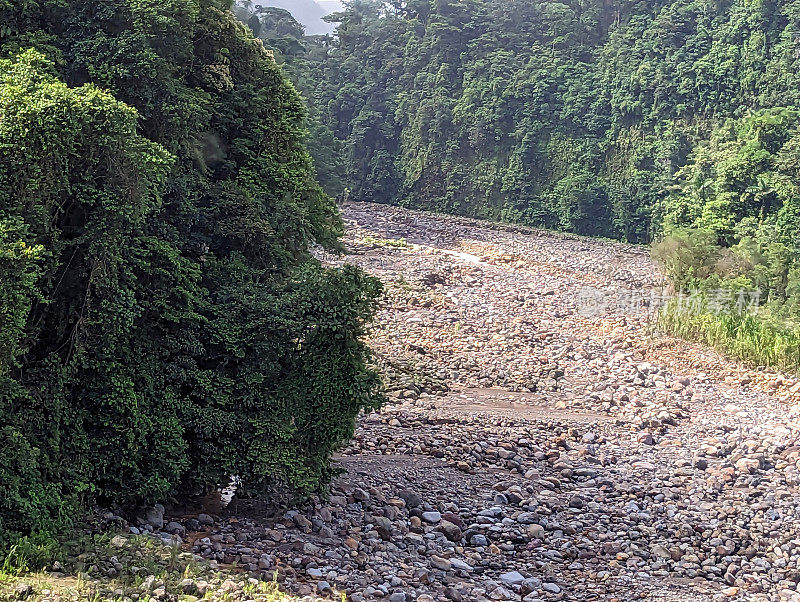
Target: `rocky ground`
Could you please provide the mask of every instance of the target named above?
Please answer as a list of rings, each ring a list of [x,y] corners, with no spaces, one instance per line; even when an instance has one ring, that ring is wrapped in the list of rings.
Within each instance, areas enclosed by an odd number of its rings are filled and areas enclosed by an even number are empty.
[[[399,602],[507,600],[800,600],[800,423],[797,412],[800,387],[796,378],[749,369],[700,346],[659,336],[652,325],[663,283],[646,249],[373,205],[346,205],[348,256],[326,261],[355,263],[384,280],[387,293],[370,338],[378,362],[387,375],[391,404],[361,421],[355,439],[336,461],[347,471],[335,482],[330,500],[273,516],[268,510],[235,503],[226,509],[171,522],[155,512],[144,529],[180,535],[185,551],[216,566],[233,567],[244,576],[277,581],[292,593]],[[129,599],[153,596],[140,587]],[[249,599],[241,586],[234,597]],[[198,595],[190,582],[184,594]],[[169,590],[152,597],[171,598]]]
[[[330,501],[301,514],[288,513],[272,524],[256,517],[218,524],[214,533],[195,542],[196,553],[252,565],[260,552],[290,590],[301,593],[336,588],[356,600],[631,600],[796,599],[800,564],[800,488],[800,425],[796,413],[797,380],[753,372],[706,349],[657,336],[651,322],[663,282],[644,248],[417,213],[376,205],[345,206],[351,255],[336,261],[354,262],[386,282],[387,294],[370,340],[387,375],[392,403],[381,412],[364,418],[352,443],[338,460],[347,473],[336,483]]]

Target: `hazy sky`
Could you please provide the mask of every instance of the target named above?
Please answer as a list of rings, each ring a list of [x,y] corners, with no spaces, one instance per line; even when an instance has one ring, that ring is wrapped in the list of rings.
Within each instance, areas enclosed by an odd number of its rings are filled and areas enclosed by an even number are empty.
[[[333,31],[334,27],[330,24],[322,21],[322,17],[333,12],[341,10],[343,4],[338,0],[263,0],[261,3],[256,0],[253,4],[282,8],[291,12],[295,19],[305,26],[306,33],[310,35],[329,33]]]

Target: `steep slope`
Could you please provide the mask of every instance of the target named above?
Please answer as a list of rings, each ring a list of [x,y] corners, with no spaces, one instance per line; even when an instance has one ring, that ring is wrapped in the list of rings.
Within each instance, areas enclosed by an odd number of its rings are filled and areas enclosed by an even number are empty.
[[[687,186],[675,177],[696,149],[731,118],[741,118],[753,111],[798,105],[798,4],[796,0],[770,2],[687,0],[648,2],[562,2],[554,0],[412,0],[388,3],[364,0],[350,4],[341,18],[337,42],[324,48],[315,75],[317,101],[325,121],[344,144],[352,199],[391,203],[637,241],[648,241],[660,230],[662,213]],[[766,214],[780,206],[768,199],[782,192],[778,183],[758,193]]]

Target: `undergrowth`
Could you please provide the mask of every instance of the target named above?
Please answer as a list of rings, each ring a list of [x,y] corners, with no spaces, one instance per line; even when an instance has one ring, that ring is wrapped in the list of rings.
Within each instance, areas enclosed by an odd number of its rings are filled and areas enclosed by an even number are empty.
[[[200,600],[252,600],[264,602],[297,602],[300,598],[280,591],[276,573],[269,579],[256,579],[234,566],[217,565],[183,551],[180,547],[166,544],[153,536],[127,536],[103,534],[82,534],[71,540],[59,541],[44,537],[37,541],[26,538],[10,548],[0,564],[0,601],[25,599],[29,602],[64,602],[68,600],[117,601],[137,599],[141,601],[165,599],[189,602]]]
[[[767,309],[757,314],[733,313],[716,314],[708,312],[697,312],[681,307],[676,302],[670,302],[662,309],[659,316],[659,326],[667,333],[685,339],[698,341],[714,348],[728,355],[742,360],[756,367],[762,367],[800,374],[800,329],[771,315]]]
[[[400,248],[406,248],[409,246],[407,241],[405,238],[393,239],[373,237],[368,235],[363,238],[363,242],[369,244],[373,244],[378,246],[382,246]]]

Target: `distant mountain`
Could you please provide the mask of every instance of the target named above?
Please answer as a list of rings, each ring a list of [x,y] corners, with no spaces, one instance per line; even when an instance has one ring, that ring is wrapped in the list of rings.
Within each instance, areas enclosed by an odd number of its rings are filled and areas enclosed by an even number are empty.
[[[324,16],[343,9],[340,0],[264,0],[261,5],[267,7],[275,7],[284,9],[290,12],[294,18],[304,26],[307,35],[318,35],[331,33],[336,29],[333,25],[322,20]]]

